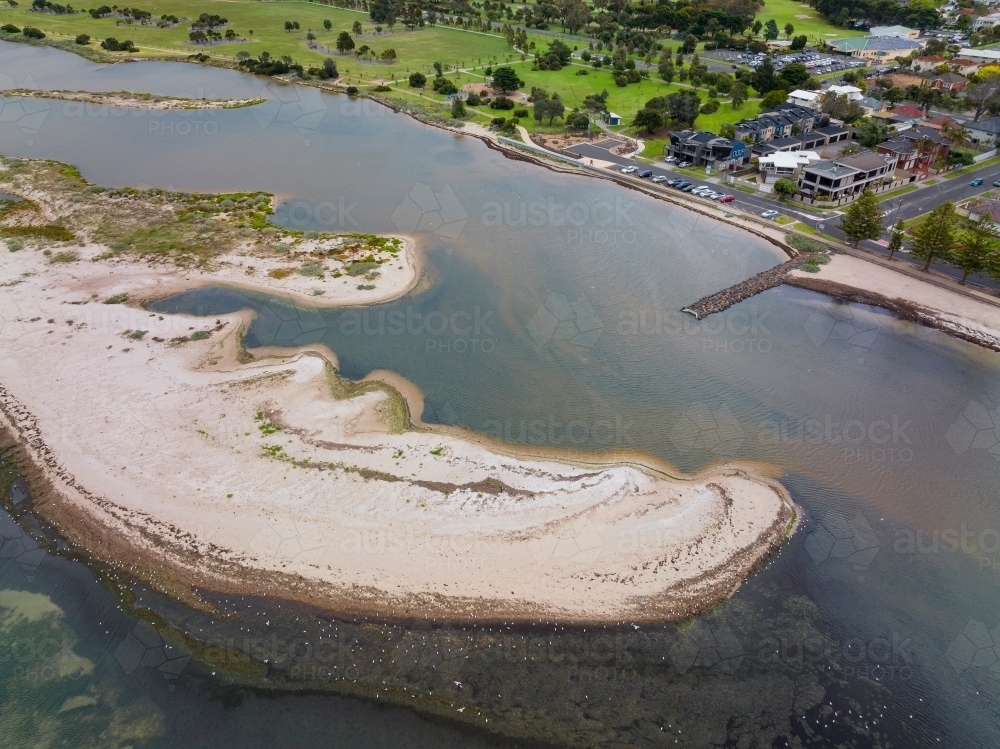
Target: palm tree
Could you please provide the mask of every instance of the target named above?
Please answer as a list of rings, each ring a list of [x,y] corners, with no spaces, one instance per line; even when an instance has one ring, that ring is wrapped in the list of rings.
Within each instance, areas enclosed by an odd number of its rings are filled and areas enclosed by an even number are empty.
[[[964,128],[960,125],[954,125],[948,122],[944,122],[941,129],[942,137],[952,145],[955,149],[967,147],[970,142]]]

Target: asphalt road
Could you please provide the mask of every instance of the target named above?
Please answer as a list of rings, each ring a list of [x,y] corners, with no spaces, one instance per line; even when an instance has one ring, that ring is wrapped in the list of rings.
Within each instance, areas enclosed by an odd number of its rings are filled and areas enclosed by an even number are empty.
[[[623,166],[637,166],[641,169],[651,169],[654,175],[665,175],[673,178],[680,177],[695,184],[708,186],[716,191],[734,195],[735,200],[727,205],[758,215],[765,210],[776,210],[781,214],[800,221],[830,236],[849,242],[839,228],[839,213],[829,210],[819,214],[803,209],[793,202],[782,202],[757,194],[748,194],[726,185],[674,171],[665,164],[645,164],[589,144],[573,147],[572,152],[587,158],[601,159]],[[992,182],[1000,179],[1000,163],[977,169],[970,167],[952,179],[943,179],[936,184],[883,202],[888,215],[885,221],[886,233],[896,221],[909,219],[928,212],[948,199],[954,202],[974,196],[993,188]],[[888,252],[884,246],[871,241],[864,241],[858,246],[887,256]],[[959,278],[961,273],[950,266],[933,264],[931,268],[940,273]],[[998,285],[983,277],[970,276],[968,283],[995,289]],[[980,177],[985,183],[979,187],[972,187],[969,182]]]

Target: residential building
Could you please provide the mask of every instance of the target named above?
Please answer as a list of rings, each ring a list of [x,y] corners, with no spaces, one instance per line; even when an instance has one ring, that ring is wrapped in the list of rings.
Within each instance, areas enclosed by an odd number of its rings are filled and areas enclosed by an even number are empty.
[[[781,178],[785,178],[797,181],[799,172],[802,167],[817,163],[822,159],[815,151],[800,151],[798,152],[780,152],[765,156],[761,156],[758,161],[758,167],[761,174],[761,181],[766,183],[770,177],[771,181]]]
[[[738,168],[749,162],[749,150],[746,145],[738,140],[732,140],[709,132],[689,130],[669,132],[670,141],[665,147],[665,156],[674,156],[680,161],[688,161],[697,166],[710,166],[716,171],[725,171]]]
[[[870,116],[875,112],[882,110],[884,107],[884,102],[881,100],[875,99],[871,97],[863,97],[855,102],[861,107],[864,112],[865,116]]]
[[[964,206],[968,212],[968,217],[973,221],[977,221],[981,219],[983,215],[989,214],[994,222],[1000,224],[1000,200],[994,199],[984,199],[980,198]]]
[[[791,92],[786,100],[787,103],[796,106],[809,107],[818,109],[823,92],[803,90],[796,90]]]
[[[927,72],[932,71],[939,66],[948,63],[947,59],[939,55],[919,57],[911,63],[911,69],[915,72]]]
[[[990,15],[974,17],[971,26],[972,30],[977,31],[987,28],[992,28],[999,24],[1000,24],[1000,14],[995,13]]]
[[[798,180],[799,193],[812,199],[832,202],[851,201],[867,188],[876,189],[892,182],[898,158],[891,154],[882,154],[874,152],[864,152],[859,154],[815,163],[801,168]]]
[[[883,38],[889,37],[915,40],[919,38],[920,33],[918,29],[911,29],[903,26],[895,25],[893,26],[880,26],[872,27],[869,32],[869,36]]]
[[[931,128],[923,127],[915,127],[901,133],[892,139],[884,142],[877,147],[879,153],[895,156],[897,160],[897,170],[908,173],[913,178],[923,179],[928,176],[931,168],[939,161],[947,157],[950,147],[943,141],[939,132]]]
[[[922,43],[908,38],[892,37],[877,37],[869,36],[844,39],[838,39],[827,41],[827,46],[841,53],[865,60],[876,61],[888,61],[907,57],[915,50],[922,48]]]
[[[888,126],[892,129],[905,129],[924,119],[925,114],[924,110],[914,105],[908,104],[902,104],[888,110],[883,110],[876,112],[871,115],[871,119],[881,124]]]
[[[980,64],[972,60],[963,58],[955,58],[948,62],[953,71],[965,76],[970,76],[975,74],[981,68]]]
[[[831,85],[826,90],[826,92],[839,96],[846,96],[849,101],[857,101],[863,98],[864,93],[860,88],[849,85]]]
[[[774,110],[762,113],[753,120],[745,119],[736,124],[736,139],[743,141],[748,140],[756,144],[766,143],[776,138],[783,138],[798,134],[811,132],[825,121],[829,121],[829,117],[816,109],[786,103],[777,106]]]
[[[825,148],[832,144],[850,140],[850,130],[838,126],[830,125],[806,133],[773,139],[765,143],[754,145],[752,149],[753,154],[759,156],[767,156],[782,152],[802,152]]]
[[[983,144],[987,145],[997,143],[1000,135],[1000,117],[993,117],[965,123],[965,130],[972,142],[976,144]]]
[[[959,52],[959,58],[972,61],[981,64],[996,64],[1000,63],[1000,50],[996,49],[980,48],[976,49],[972,48],[962,48]]]
[[[950,73],[937,74],[933,75],[928,78],[928,84],[932,87],[938,90],[954,92],[956,93],[962,91],[968,83],[967,79],[956,73],[948,72]]]
[[[956,120],[946,115],[939,115],[939,116],[923,121],[920,123],[922,127],[931,128],[938,132],[940,132],[945,125],[955,126],[958,124]]]

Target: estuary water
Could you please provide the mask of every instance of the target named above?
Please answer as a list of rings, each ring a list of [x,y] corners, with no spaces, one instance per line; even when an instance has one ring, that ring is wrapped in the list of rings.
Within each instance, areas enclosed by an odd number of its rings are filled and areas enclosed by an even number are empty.
[[[55,50],[0,44],[0,74],[41,86],[177,94],[201,86],[217,95],[267,98],[259,107],[211,112],[149,113],[42,100],[0,102],[0,154],[66,160],[94,183],[196,190],[267,190],[281,196],[274,223],[301,229],[407,233],[416,237],[427,264],[423,282],[403,299],[358,310],[321,310],[227,288],[205,288],[160,301],[156,309],[210,315],[250,307],[258,312],[247,345],[328,344],[348,378],[387,368],[414,382],[425,395],[424,421],[461,426],[517,445],[606,455],[643,453],[690,471],[729,459],[771,466],[806,514],[799,532],[730,601],[682,626],[577,629],[551,624],[520,628],[339,621],[254,600],[219,600],[214,620],[137,590],[137,606],[228,654],[229,673],[214,673],[199,660],[197,643],[169,644],[117,606],[82,565],[39,553],[9,525],[0,560],[0,612],[22,611],[0,620],[8,644],[0,655],[0,689],[12,696],[0,725],[23,746],[40,734],[88,745],[343,746],[472,745],[494,741],[589,746],[1000,746],[1000,356],[863,306],[841,304],[809,291],[781,286],[701,322],[679,312],[682,306],[783,260],[767,241],[612,184],[508,160],[476,140],[422,125],[375,104],[212,69],[161,62],[100,67]],[[78,643],[69,651],[31,641],[31,616]],[[270,663],[266,678],[238,678],[236,651]],[[349,673],[350,690],[324,675]],[[328,696],[331,689],[363,695],[365,700]],[[10,467],[4,491],[18,493]],[[477,710],[476,732],[463,727]]]

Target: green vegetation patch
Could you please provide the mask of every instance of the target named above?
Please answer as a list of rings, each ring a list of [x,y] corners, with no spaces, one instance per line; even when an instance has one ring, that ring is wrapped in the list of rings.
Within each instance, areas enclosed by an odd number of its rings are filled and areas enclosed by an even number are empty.
[[[795,234],[790,233],[785,236],[786,242],[797,251],[805,253],[822,252],[829,250],[827,245],[821,242],[817,241]]]

